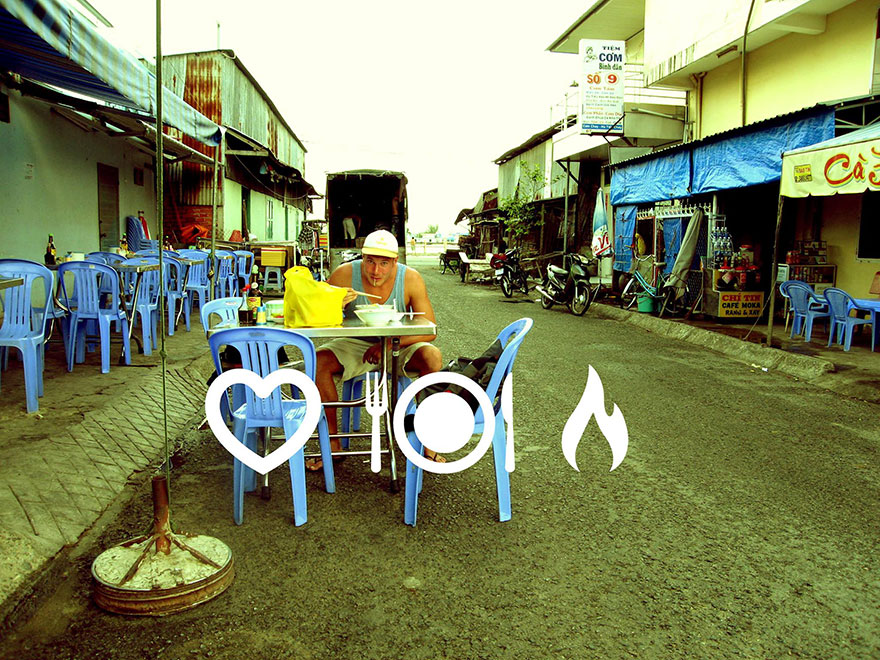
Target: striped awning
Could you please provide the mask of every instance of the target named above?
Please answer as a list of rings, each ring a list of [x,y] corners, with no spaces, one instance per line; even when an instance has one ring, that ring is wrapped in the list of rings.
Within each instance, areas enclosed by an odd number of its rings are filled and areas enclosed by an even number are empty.
[[[59,0],[0,0],[0,68],[34,80],[130,109],[145,112],[156,119],[156,79],[154,74],[134,56],[112,45],[81,15]],[[166,88],[163,92],[163,122],[208,145],[219,145],[221,137],[220,127]]]

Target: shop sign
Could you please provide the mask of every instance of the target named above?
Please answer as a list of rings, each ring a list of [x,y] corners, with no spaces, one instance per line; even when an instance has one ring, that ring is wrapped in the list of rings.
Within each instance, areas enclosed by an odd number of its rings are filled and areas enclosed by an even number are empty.
[[[625,42],[616,40],[581,39],[579,43],[579,53],[582,64],[582,78],[580,84],[580,134],[623,134],[625,63]]]
[[[880,142],[875,142],[836,147],[798,154],[783,159],[782,168],[782,195],[790,197],[801,197],[809,195],[828,195],[838,193],[857,193],[873,190],[880,190]]]
[[[756,317],[760,316],[763,306],[764,292],[723,292],[719,294],[719,317]]]

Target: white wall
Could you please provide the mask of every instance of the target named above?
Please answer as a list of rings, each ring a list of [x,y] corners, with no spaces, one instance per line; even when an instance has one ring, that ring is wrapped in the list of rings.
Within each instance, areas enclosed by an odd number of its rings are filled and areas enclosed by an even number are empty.
[[[152,159],[121,138],[111,138],[103,133],[85,131],[51,110],[48,104],[28,98],[2,87],[2,91],[9,96],[10,123],[0,122],[0,144],[2,148],[0,163],[0,223],[4,237],[0,244],[0,257],[24,258],[42,262],[48,235],[54,234],[57,251],[62,255],[69,251],[87,252],[99,250],[97,162],[119,168],[119,234],[124,233],[124,217],[143,209],[152,231],[156,230],[153,172],[147,168]],[[135,186],[132,180],[134,167],[144,168],[144,187]]]

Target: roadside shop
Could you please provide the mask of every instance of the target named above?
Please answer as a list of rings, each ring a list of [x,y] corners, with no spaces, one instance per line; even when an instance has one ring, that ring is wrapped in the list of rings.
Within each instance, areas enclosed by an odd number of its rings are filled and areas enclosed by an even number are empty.
[[[824,107],[799,111],[611,165],[611,202],[614,207],[615,229],[615,259],[613,267],[619,277],[637,270],[656,287],[674,272],[684,270],[686,307],[720,319],[759,318],[764,311],[771,271],[781,153],[823,141],[834,134],[834,112]],[[686,236],[694,253],[690,264],[675,264]],[[815,278],[829,278],[829,269],[812,269]],[[807,245],[801,249],[818,252],[820,246]],[[689,225],[695,221],[701,224],[689,230]]]

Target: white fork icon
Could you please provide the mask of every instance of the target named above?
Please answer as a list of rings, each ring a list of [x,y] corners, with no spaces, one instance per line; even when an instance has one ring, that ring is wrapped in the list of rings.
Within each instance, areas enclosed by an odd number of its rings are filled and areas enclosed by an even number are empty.
[[[372,393],[370,384],[372,373],[366,373],[365,378],[365,406],[372,419],[372,429],[371,462],[370,467],[372,472],[377,473],[381,471],[381,449],[379,428],[381,416],[388,412],[387,389],[387,382],[385,374],[381,374],[381,384],[379,373],[375,373],[376,381]]]

